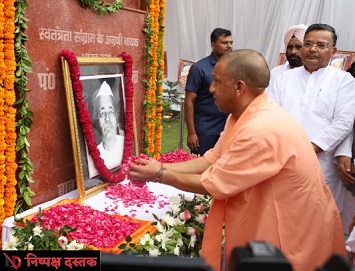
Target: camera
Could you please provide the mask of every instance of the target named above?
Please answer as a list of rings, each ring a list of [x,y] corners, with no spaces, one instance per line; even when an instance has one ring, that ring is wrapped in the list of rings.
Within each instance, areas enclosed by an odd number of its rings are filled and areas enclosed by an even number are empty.
[[[270,243],[266,241],[249,241],[247,247],[237,247],[233,249],[229,266],[229,271],[292,271],[293,269],[291,264],[281,251]],[[327,262],[322,266],[316,269],[315,271],[355,271],[355,267],[351,266],[347,259],[340,255],[334,255],[331,256]]]

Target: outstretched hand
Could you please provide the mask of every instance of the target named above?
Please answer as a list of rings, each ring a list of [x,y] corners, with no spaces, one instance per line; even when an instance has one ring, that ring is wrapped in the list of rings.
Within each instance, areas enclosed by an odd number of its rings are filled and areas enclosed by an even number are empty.
[[[152,159],[148,159],[138,158],[133,162],[129,164],[128,177],[130,180],[139,181],[151,181],[155,182],[156,177],[156,173],[158,172],[161,167],[161,163],[156,160]]]

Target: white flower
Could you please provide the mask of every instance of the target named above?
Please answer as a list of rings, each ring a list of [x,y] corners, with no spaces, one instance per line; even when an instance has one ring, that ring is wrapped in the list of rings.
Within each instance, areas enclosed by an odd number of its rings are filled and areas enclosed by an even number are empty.
[[[4,250],[17,250],[16,245],[12,244],[14,243],[8,242],[4,242],[3,247]]]
[[[15,236],[12,234],[10,237],[10,238],[9,242],[4,242],[3,246],[4,250],[17,250],[17,246],[19,245],[19,239]]]
[[[147,233],[143,235],[140,239],[139,243],[144,246],[148,241],[149,243],[150,237],[151,236]]]
[[[155,237],[156,240],[161,243],[161,248],[166,251],[167,250],[166,246],[166,242],[170,240],[170,237],[172,237],[174,233],[173,229],[168,231],[164,231],[164,232],[160,234]]]
[[[191,246],[193,248],[195,244],[197,239],[196,236],[197,235],[192,235],[190,239],[189,246],[188,245],[189,249]]]
[[[161,254],[157,248],[153,248],[149,250],[149,256],[154,256],[155,257],[161,255]]]
[[[178,207],[181,203],[181,197],[179,196],[173,196],[169,198],[169,201],[172,203],[170,204],[178,205]]]
[[[175,225],[175,221],[174,217],[173,217],[169,215],[166,215],[161,219],[166,222],[166,224],[170,226],[174,226]]]
[[[25,250],[33,250],[34,249],[34,245],[32,243],[28,242],[27,244],[26,242],[26,246]]]
[[[64,236],[60,236],[58,239],[58,245],[61,247],[66,246],[68,242],[68,239]]]
[[[173,250],[174,255],[179,256],[180,254],[180,246],[177,245],[174,249],[174,252]]]
[[[41,227],[37,225],[37,227],[36,225],[33,229],[33,234],[35,235],[42,236],[41,231],[42,233],[42,228]]]
[[[73,240],[72,242],[67,245],[66,246],[67,250],[83,250],[84,246],[85,245],[76,242],[76,240]]]
[[[186,196],[184,197],[185,201],[190,202],[194,201],[192,200],[194,199],[187,196]]]
[[[175,220],[175,225],[183,225],[185,221],[183,221],[178,217],[174,218]]]
[[[163,232],[165,229],[163,225],[159,222],[158,221],[156,227],[159,232]]]
[[[172,203],[169,207],[174,214],[179,212],[180,210],[180,209],[179,205],[173,204]]]
[[[200,194],[195,194],[195,198],[198,198],[196,199],[202,201],[200,200],[204,199],[205,196]]]
[[[182,238],[179,238],[177,241],[177,245],[181,247],[184,245]]]

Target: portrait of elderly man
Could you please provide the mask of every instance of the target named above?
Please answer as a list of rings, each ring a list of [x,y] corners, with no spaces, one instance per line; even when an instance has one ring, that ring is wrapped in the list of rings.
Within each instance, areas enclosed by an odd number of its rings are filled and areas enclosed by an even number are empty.
[[[92,118],[93,126],[97,127],[99,134],[97,140],[101,158],[103,159],[107,168],[111,169],[120,165],[122,161],[124,145],[124,132],[119,124],[118,111],[118,102],[113,93],[109,84],[105,81],[103,81],[99,89],[95,91],[92,98],[93,106],[93,114]],[[88,158],[89,172],[90,178],[98,174],[91,157]]]

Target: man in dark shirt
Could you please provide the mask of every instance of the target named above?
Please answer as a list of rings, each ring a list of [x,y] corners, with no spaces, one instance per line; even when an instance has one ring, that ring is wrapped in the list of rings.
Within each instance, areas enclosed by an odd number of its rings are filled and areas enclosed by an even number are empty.
[[[227,116],[227,114],[219,111],[216,105],[215,105],[213,96],[209,91],[210,85],[213,79],[212,72],[217,61],[221,56],[228,52],[232,51],[233,41],[231,31],[220,28],[215,28],[211,34],[211,43],[212,53],[208,56],[202,59],[192,66],[188,74],[185,92],[185,115],[188,133],[187,138],[187,145],[193,153],[201,155],[214,146],[218,139],[220,134],[224,127]]]

